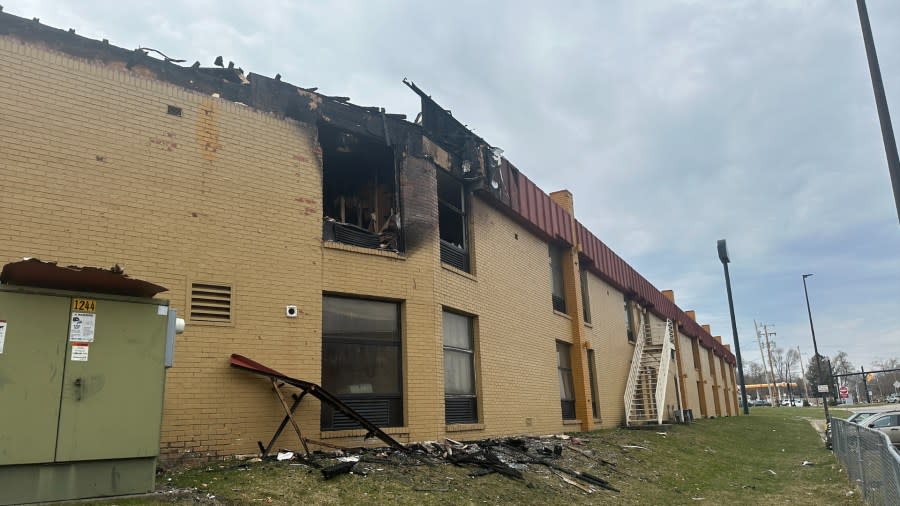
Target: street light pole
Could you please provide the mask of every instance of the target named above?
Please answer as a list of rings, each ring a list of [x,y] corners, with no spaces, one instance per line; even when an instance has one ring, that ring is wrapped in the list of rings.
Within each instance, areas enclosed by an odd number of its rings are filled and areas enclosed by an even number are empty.
[[[745,381],[742,364],[741,353],[736,324],[728,264],[730,261],[727,250],[726,240],[722,239],[717,242],[718,255],[723,265],[726,282],[727,292],[733,335],[733,339],[735,346],[735,353],[737,361],[739,378],[741,390],[741,397],[744,415],[749,415]]]
[[[821,357],[818,352],[809,300],[806,279],[814,274],[803,274],[802,276],[810,326],[816,359],[817,375],[818,383],[816,387],[817,394],[821,397],[821,395],[818,391],[818,386],[821,382],[823,377],[821,363]],[[827,397],[827,394],[823,399],[824,412],[826,421],[826,424],[830,422]],[[830,434],[826,431],[826,440],[830,440]]]

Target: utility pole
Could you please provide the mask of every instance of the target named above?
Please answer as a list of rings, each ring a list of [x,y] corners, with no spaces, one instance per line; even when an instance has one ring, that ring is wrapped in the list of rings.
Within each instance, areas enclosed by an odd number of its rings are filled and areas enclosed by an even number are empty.
[[[774,378],[770,375],[769,370],[763,349],[760,330],[756,320],[754,320],[754,324],[756,332],[757,341],[760,349],[761,359],[766,379],[767,379],[767,386],[769,393],[769,400],[774,402],[774,395],[773,386]]]
[[[773,366],[774,362],[769,338],[769,335],[776,335],[776,332],[769,332],[767,328],[768,326],[767,324],[763,324],[763,328],[769,359],[769,365],[772,375],[773,382],[778,380],[775,375]],[[781,395],[777,388],[777,383],[775,383],[775,391],[778,404],[780,405],[781,399]]]
[[[863,385],[865,390],[867,403],[871,405],[871,398],[869,392],[869,388],[867,378],[864,367],[862,365],[861,368],[863,382]]]
[[[898,217],[900,220],[900,156],[898,152],[893,130],[883,83],[867,9],[864,0],[857,0],[857,5],[867,58],[883,139]]]
[[[805,376],[805,372],[803,362],[802,354],[800,350],[800,346],[797,346],[798,354],[801,370],[801,378],[803,383],[804,389],[804,396],[808,402],[809,397],[808,386],[808,382]]]
[[[808,294],[806,279],[814,274],[803,274],[802,276],[805,298],[807,307],[811,333],[814,346],[814,351],[816,360],[817,374],[817,380],[821,385],[822,377],[821,356],[819,355],[815,335]],[[826,421],[826,446],[831,449],[831,436],[830,431],[827,430],[830,424],[830,416],[828,408],[828,404],[827,395],[823,397],[824,413]],[[817,395],[822,396],[818,391],[818,384],[817,387]]]

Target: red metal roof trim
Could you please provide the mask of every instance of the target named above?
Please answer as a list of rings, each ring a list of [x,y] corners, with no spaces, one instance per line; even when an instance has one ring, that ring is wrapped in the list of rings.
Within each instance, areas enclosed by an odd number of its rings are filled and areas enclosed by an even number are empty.
[[[509,202],[508,207],[516,214],[535,229],[552,239],[562,241],[570,246],[576,243],[572,230],[572,216],[554,201],[534,183],[504,158],[500,168],[502,177],[509,192]]]
[[[579,222],[575,219],[575,234],[572,233],[572,217],[512,164],[504,158],[501,164],[500,171],[509,193],[509,203],[501,202],[494,198],[494,202],[498,202],[515,216],[536,231],[552,239],[562,241],[569,245],[580,244],[582,256],[588,260],[585,267],[627,295],[636,297],[644,304],[650,306],[650,311],[662,318],[678,322],[685,334],[698,340],[704,348],[711,349],[728,363],[735,364],[734,357],[679,308],[663,296],[661,292]]]

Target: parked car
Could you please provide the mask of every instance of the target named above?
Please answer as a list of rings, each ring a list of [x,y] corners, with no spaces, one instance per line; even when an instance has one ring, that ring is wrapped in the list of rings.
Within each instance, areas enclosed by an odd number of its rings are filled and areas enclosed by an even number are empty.
[[[783,399],[781,405],[784,406],[789,406],[802,407],[803,405],[803,400],[801,399]]]
[[[892,411],[877,414],[864,420],[863,424],[867,427],[878,430],[886,434],[894,445],[900,445],[900,411]]]
[[[900,395],[896,394],[890,394],[885,400],[886,402],[891,403],[896,403],[900,402]]]
[[[860,412],[855,412],[854,414],[847,418],[847,422],[848,421],[852,423],[858,423],[878,413],[877,412],[863,411]]]

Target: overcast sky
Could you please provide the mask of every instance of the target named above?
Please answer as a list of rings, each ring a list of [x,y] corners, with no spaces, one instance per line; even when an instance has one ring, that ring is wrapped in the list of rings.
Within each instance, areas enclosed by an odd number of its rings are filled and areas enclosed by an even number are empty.
[[[547,192],[567,187],[574,192],[577,215],[590,229],[661,289],[674,289],[681,308],[697,310],[698,319],[732,342],[722,269],[716,255],[716,239],[728,238],[738,326],[745,360],[760,360],[753,319],[774,325],[779,346],[799,346],[806,361],[813,354],[800,274],[810,272],[810,296],[820,351],[829,355],[844,349],[857,367],[900,354],[900,235],[855,4],[852,0],[521,2],[430,2],[414,1],[304,2],[259,0],[235,5],[226,1],[79,2],[6,0],[5,11],[126,47],[151,46],[173,57],[210,65],[218,54],[251,72],[272,76],[279,72],[288,82],[415,117],[419,99],[400,82],[408,76],[491,144],[503,148],[507,157]],[[900,1],[869,0],[869,9],[887,93],[897,124],[900,112]]]

